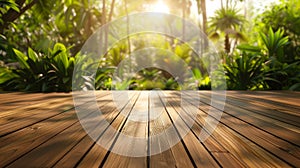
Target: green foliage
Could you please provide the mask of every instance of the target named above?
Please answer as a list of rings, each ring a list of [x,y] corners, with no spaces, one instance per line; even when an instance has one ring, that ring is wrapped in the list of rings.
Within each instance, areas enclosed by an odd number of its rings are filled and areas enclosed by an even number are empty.
[[[120,62],[124,59],[127,53],[126,53],[128,49],[128,47],[126,43],[122,42],[119,45],[111,49],[108,53],[106,57],[107,57],[106,63],[111,66],[118,66]]]
[[[300,59],[299,44],[300,46],[300,1],[296,0],[291,0],[287,1],[283,0],[277,4],[273,4],[270,9],[267,10],[261,14],[256,17],[255,22],[256,23],[255,28],[255,32],[260,32],[265,34],[268,33],[269,29],[276,30],[280,29],[285,31],[283,36],[288,36],[290,43],[285,46],[283,50],[285,59],[284,61],[288,63],[292,63],[296,61],[294,60]]]
[[[181,59],[185,60],[186,63],[189,63],[191,60],[192,51],[190,47],[191,46],[189,46],[186,44],[178,44],[174,49],[174,54],[175,54],[181,58]]]
[[[222,8],[218,10],[215,12],[215,16],[211,18],[211,20],[210,27],[211,25],[213,29],[222,31],[224,32],[229,29],[235,29],[242,25],[245,20],[243,16],[237,13],[240,11],[233,7],[229,7],[231,8]]]
[[[285,36],[283,30],[279,29],[275,32],[270,28],[267,34],[259,33],[262,40],[262,50],[265,51],[266,56],[266,60],[265,73],[268,78],[272,80],[266,80],[267,85],[274,90],[283,90],[281,89],[288,90],[286,89],[295,90],[299,90],[299,72],[300,68],[299,63],[300,61],[294,60],[296,62],[288,63],[288,58],[286,57],[286,53],[284,49],[290,44],[288,36]]]
[[[2,64],[4,63],[2,62],[0,62],[1,66],[0,64],[0,85],[1,85],[9,80],[13,79],[11,78],[17,77],[16,74],[12,73],[12,70],[6,66]],[[1,91],[1,87],[0,89]]]
[[[0,0],[0,24],[3,24],[3,22],[2,18],[3,14],[7,13],[8,10],[12,9],[17,12],[21,12],[20,11],[17,4],[16,4],[14,0]]]
[[[274,90],[300,90],[300,61],[297,61],[297,62],[290,64],[277,62],[276,67],[272,66],[266,66],[265,69],[266,74],[268,78],[268,79],[272,79],[274,80],[267,80],[266,82],[271,89]]]
[[[241,55],[237,55],[235,60],[231,63],[225,65],[224,63],[225,74],[227,78],[227,85],[229,89],[240,90],[248,90],[261,89],[266,87],[264,80],[265,80],[263,66],[263,59],[262,57],[258,55],[245,52],[244,51]]]
[[[14,49],[16,59],[19,67],[1,67],[0,72],[2,74],[6,74],[6,78],[2,78],[1,85],[5,90],[15,90],[28,91],[39,92],[62,91],[71,91],[71,86],[73,70],[74,68],[75,58],[68,55],[70,55],[68,51],[63,44],[57,43],[52,50],[51,48],[47,54],[43,53],[37,53],[30,48],[28,48],[27,55],[23,54],[20,50]]]
[[[17,12],[21,12],[20,11],[17,4],[12,0],[0,0],[0,25],[3,25],[4,24],[2,16],[7,13],[7,11],[11,9]],[[3,32],[0,32],[0,51],[5,51],[7,46],[7,37],[5,35],[1,34]],[[0,60],[3,60],[3,56],[4,55],[0,54]]]
[[[93,76],[87,77],[91,87],[95,81],[96,89],[130,89],[145,90],[157,89],[176,90],[181,89],[176,78],[167,72],[177,72],[177,75],[184,77],[185,70],[187,70],[187,65],[191,67],[200,66],[198,61],[195,60],[196,55],[191,48],[187,44],[183,43],[176,39],[157,34],[148,34],[141,34],[130,37],[132,51],[130,53],[135,53],[142,49],[149,47],[150,48],[157,47],[157,53],[153,52],[145,53],[141,56],[130,55],[127,39],[119,41],[120,42],[111,48],[101,61],[100,66],[96,75],[96,79],[102,79],[100,80],[91,80]],[[155,65],[156,64],[163,65],[165,69],[149,68],[144,69],[135,74],[130,80],[121,80],[112,86],[112,74],[119,64],[126,59],[126,65],[134,67],[139,66]],[[201,87],[205,88],[204,81],[209,82],[207,72],[203,71],[203,75],[205,79],[201,80]],[[185,61],[186,65],[179,61]]]
[[[214,39],[215,38],[220,38],[221,33],[225,35],[224,45],[224,49],[227,54],[230,53],[231,45],[230,40],[230,36],[237,40],[245,40],[245,36],[241,33],[243,22],[244,24],[245,20],[244,16],[239,14],[239,10],[233,7],[228,7],[230,8],[222,8],[218,10],[215,11],[215,16],[210,18],[209,24],[210,30],[210,38]]]
[[[270,28],[267,35],[260,33],[260,36],[263,42],[263,47],[267,52],[268,57],[277,59],[280,62],[284,62],[284,56],[283,47],[287,45],[289,40],[287,36],[284,37],[284,31],[279,29],[274,33],[274,31]]]
[[[240,44],[242,45],[238,45],[237,48],[238,49],[242,51],[251,52],[257,53],[261,52],[262,49],[261,48],[257,46],[253,46],[246,44]]]
[[[178,83],[182,82],[178,76],[183,76],[185,81],[185,70],[191,69],[195,77],[187,82],[192,86],[196,85],[200,89],[211,89],[211,82],[208,73],[205,69],[209,65],[209,61],[204,59],[201,61],[191,48],[180,40],[152,33],[147,34],[134,35],[120,41],[105,54],[99,63],[94,63],[89,58],[78,53],[85,41],[97,28],[106,23],[113,16],[126,14],[123,1],[116,2],[115,6],[116,10],[111,9],[111,1],[106,1],[106,12],[102,14],[102,2],[94,0],[68,0],[58,1],[54,0],[42,1],[26,1],[20,6],[13,0],[0,0],[0,88],[6,90],[46,92],[55,91],[72,91],[72,77],[81,84],[78,89],[114,89],[113,87],[120,89],[158,89],[170,89],[174,90],[181,89]],[[224,58],[228,89],[250,90],[261,89],[280,89],[299,90],[300,86],[299,39],[300,29],[300,3],[296,0],[286,1],[282,0],[280,4],[272,5],[271,9],[267,10],[256,18],[256,26],[253,32],[258,32],[252,44],[245,44],[237,46],[238,51],[231,51],[242,40],[247,39],[244,35],[245,19],[232,4],[218,10],[211,19],[208,25],[211,37],[224,38]],[[130,65],[163,65],[165,70],[154,68],[147,68],[137,72],[132,79],[113,84],[112,79],[115,70],[124,59],[131,59]],[[131,58],[133,54],[144,48],[158,48],[173,54],[177,57],[167,57],[164,52],[146,54],[142,57]],[[126,7],[128,11],[141,11],[144,3],[151,4],[156,0],[138,1],[128,0]],[[73,74],[75,62],[83,65],[78,67],[88,71],[89,67],[98,68],[95,74],[88,72]],[[183,1],[176,1],[167,0],[166,4],[170,5],[171,11],[183,12],[183,9],[177,9],[179,5],[183,6]],[[12,21],[7,20],[7,12],[13,12],[17,18]],[[30,3],[34,2],[33,6],[24,12],[19,12]],[[186,3],[186,15],[190,12],[189,7],[190,3]],[[167,72],[178,72],[175,77]],[[181,58],[187,65],[182,65]],[[252,32],[247,37],[251,37]]]
[[[289,44],[289,40],[287,36],[284,36],[284,31],[279,29],[275,32],[270,28],[267,34],[260,33],[260,37],[262,42],[259,47],[257,46],[245,45],[241,45],[236,48],[240,49],[243,53],[248,52],[254,55],[260,55],[259,63],[261,70],[260,75],[256,75],[260,78],[255,79],[260,83],[260,87],[264,89],[281,90],[299,90],[299,79],[300,65],[299,67],[300,62],[299,60],[292,63],[287,63],[284,50],[287,45]],[[234,79],[237,79],[237,76],[232,75],[228,75],[229,81],[234,81]],[[230,83],[240,83],[237,85],[244,85],[241,79],[237,81]],[[258,89],[256,86],[252,89]],[[227,72],[230,69],[226,68]],[[239,73],[243,72],[241,69]],[[263,78],[263,82],[259,82],[262,80]],[[235,87],[230,86],[234,89]]]
[[[210,79],[208,75],[203,75],[200,69],[196,68],[195,68],[191,71],[193,71],[194,77],[196,81],[195,82],[197,83],[198,89],[202,90],[204,89],[208,90],[211,89],[211,83]]]
[[[75,58],[77,57],[71,57],[70,54],[66,48],[63,44],[58,43],[54,46],[53,50],[50,50],[50,57],[48,57],[48,62],[50,65],[50,71],[48,70],[49,76],[50,74],[50,79],[49,79],[51,83],[54,83],[55,89],[57,91],[71,91],[72,78],[75,62]]]
[[[134,89],[141,90],[150,90],[159,88],[164,89],[164,85],[162,79],[160,77],[161,71],[160,71],[156,69],[145,69],[141,71],[140,70],[139,76],[134,80],[136,85]]]
[[[26,52],[28,47],[30,47],[39,52],[47,52],[48,48],[58,42],[63,43],[65,46],[70,47],[70,52],[74,55],[79,52],[82,46],[89,36],[101,25],[100,21],[101,15],[100,9],[95,0],[68,0],[60,1],[52,0],[42,1],[38,0],[35,5],[24,13],[8,26],[3,31],[11,48],[17,48],[22,52]]]
[[[157,89],[172,90],[176,90],[180,89],[178,84],[176,80],[169,74],[165,71],[153,68],[148,68],[141,70],[138,74],[138,76],[133,79],[131,83],[131,88],[129,89],[140,90],[150,90]]]
[[[101,68],[98,68],[97,73],[95,79],[95,89],[98,90],[104,90],[111,89],[112,87],[112,79],[115,68],[113,67],[105,67]]]

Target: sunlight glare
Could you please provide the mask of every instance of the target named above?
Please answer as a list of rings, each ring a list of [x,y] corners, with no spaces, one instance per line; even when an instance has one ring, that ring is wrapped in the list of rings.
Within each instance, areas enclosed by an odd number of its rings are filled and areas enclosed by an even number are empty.
[[[168,6],[161,0],[160,0],[152,6],[152,10],[153,12],[166,13],[170,13],[170,10]]]

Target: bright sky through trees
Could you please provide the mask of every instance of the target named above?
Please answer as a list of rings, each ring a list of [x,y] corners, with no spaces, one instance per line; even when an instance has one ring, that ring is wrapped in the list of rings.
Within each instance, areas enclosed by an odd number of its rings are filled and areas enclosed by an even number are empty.
[[[164,0],[159,0],[154,4],[150,5],[150,11],[154,12],[165,13],[170,13],[170,9],[169,8],[163,1]]]

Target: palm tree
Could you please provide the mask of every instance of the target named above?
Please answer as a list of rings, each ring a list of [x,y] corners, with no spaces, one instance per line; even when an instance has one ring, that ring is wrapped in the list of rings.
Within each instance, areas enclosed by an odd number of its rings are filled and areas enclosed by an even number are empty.
[[[240,31],[245,20],[244,16],[238,13],[239,11],[234,8],[231,7],[227,8],[222,8],[218,10],[215,12],[215,16],[211,18],[209,22],[209,26],[211,30],[210,37],[213,38],[218,38],[220,37],[220,33],[224,33],[225,35],[224,48],[226,53],[229,54],[231,46],[230,41],[230,35],[232,35],[237,39],[244,39],[244,37]]]

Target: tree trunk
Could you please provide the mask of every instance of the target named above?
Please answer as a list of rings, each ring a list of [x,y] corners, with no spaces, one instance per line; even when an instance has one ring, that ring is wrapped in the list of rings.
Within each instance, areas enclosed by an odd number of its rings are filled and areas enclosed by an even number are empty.
[[[221,0],[221,8],[224,8],[223,0]]]
[[[104,24],[109,23],[112,19],[113,12],[114,8],[115,0],[112,0],[111,4],[110,9],[109,15],[107,21],[106,18],[106,13],[105,0],[103,0],[104,9],[101,11],[105,13],[102,13]],[[109,28],[109,24],[107,24],[106,26],[105,24],[105,28],[104,43],[104,47],[106,51],[108,48],[107,49],[108,45],[108,38]]]
[[[201,4],[202,18],[203,22],[202,29],[203,27],[203,31],[207,36],[207,16],[206,5],[206,1],[205,0],[201,0]]]
[[[129,4],[127,4],[127,0],[124,0],[125,4],[125,9],[127,20],[127,34],[128,50],[128,54],[130,62],[129,67],[130,65],[130,72],[132,71],[132,67],[131,56],[131,48],[130,33],[129,35],[130,31],[130,27],[129,23],[130,25],[129,16],[127,5]]]
[[[102,21],[101,25],[104,26],[105,26],[104,29],[104,35],[101,35],[101,41],[103,41],[102,47],[103,45],[103,50],[105,50],[106,52],[107,48],[108,34],[108,30],[106,26],[105,27],[106,21],[106,0],[103,0],[102,3],[102,10],[101,23]],[[103,38],[104,36],[104,40]]]
[[[228,55],[230,52],[230,47],[229,36],[227,33],[225,36],[225,45],[224,43],[225,47],[225,51]]]
[[[102,26],[105,25],[106,21],[106,0],[102,0],[102,14],[101,18]]]
[[[226,0],[226,9],[230,8],[229,7],[229,0]]]
[[[206,2],[205,0],[201,0],[201,4],[202,18],[203,21],[202,25],[203,31],[207,37],[207,15],[206,6]],[[208,45],[208,42],[205,38],[204,40],[204,49],[207,49]]]
[[[108,21],[109,23],[112,19],[112,17],[114,9],[115,0],[112,0],[110,10]]]
[[[197,3],[198,13],[199,16],[202,15],[202,23],[199,22],[199,26],[202,31],[202,32],[199,33],[204,33],[207,37],[207,16],[206,5],[206,1],[204,0],[196,0]],[[208,41],[207,41],[208,39],[203,38],[201,39],[200,40],[200,45],[199,43],[200,50],[199,50],[201,54],[202,55],[208,47]]]
[[[182,16],[183,18],[182,23],[183,27],[182,32],[182,40],[185,41],[185,37],[186,29],[185,31],[186,22],[185,24],[186,14],[186,0],[183,0],[182,3]]]

